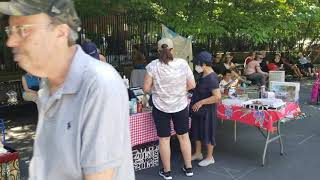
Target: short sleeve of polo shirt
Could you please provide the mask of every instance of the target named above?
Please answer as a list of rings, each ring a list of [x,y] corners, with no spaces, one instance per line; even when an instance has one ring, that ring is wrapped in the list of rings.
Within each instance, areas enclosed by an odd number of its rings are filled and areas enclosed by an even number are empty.
[[[83,170],[84,174],[91,174],[101,172],[107,169],[116,169],[126,163],[128,158],[128,152],[131,152],[129,128],[128,127],[129,116],[128,107],[128,97],[125,93],[124,88],[119,84],[119,80],[112,80],[112,77],[106,80],[96,80],[91,87],[83,112],[81,136],[81,142],[80,163]],[[107,81],[104,83],[100,83],[103,81]]]

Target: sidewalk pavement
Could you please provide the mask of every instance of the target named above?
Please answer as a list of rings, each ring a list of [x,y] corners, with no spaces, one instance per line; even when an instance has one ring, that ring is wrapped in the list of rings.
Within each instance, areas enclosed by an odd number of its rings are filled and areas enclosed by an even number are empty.
[[[307,117],[303,119],[287,122],[282,125],[282,131],[285,150],[285,156],[280,156],[279,149],[279,145],[277,142],[270,144],[266,157],[266,163],[264,167],[261,166],[261,157],[264,144],[264,140],[260,133],[256,129],[246,125],[238,123],[238,134],[237,142],[233,142],[233,123],[230,121],[224,121],[223,125],[220,125],[217,134],[217,146],[215,149],[215,157],[216,163],[207,167],[202,168],[198,167],[197,162],[193,162],[194,170],[194,175],[192,179],[207,180],[217,179],[218,180],[272,180],[276,179],[289,180],[299,180],[303,179],[310,180],[319,179],[320,165],[319,151],[320,147],[320,133],[319,129],[320,125],[319,117],[320,111],[320,105],[309,105],[312,80],[301,81],[300,102],[301,110],[306,113]],[[28,112],[23,112],[18,114],[16,113],[6,117],[7,134],[6,135],[8,145],[18,150],[20,154],[20,162],[21,180],[26,180],[28,175],[28,167],[32,154],[32,148],[37,119],[36,113]],[[181,169],[182,165],[182,159],[178,143],[174,139],[172,142],[172,163],[173,179],[180,180],[188,178],[183,173]],[[162,179],[158,174],[159,167],[136,172],[136,180],[155,180]]]

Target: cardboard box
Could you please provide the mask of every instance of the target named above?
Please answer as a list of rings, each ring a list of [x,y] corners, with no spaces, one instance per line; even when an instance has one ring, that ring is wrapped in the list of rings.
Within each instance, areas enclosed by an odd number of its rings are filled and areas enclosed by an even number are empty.
[[[285,71],[269,71],[269,88],[270,86],[270,82],[272,81],[285,82]]]

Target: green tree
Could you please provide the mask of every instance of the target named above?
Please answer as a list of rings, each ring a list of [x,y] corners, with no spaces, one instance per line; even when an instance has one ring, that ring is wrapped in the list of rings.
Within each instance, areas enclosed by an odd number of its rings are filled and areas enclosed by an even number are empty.
[[[284,49],[292,49],[297,45],[301,49],[303,44],[309,41],[309,46],[319,41],[320,23],[320,5],[318,0],[217,0],[126,0],[75,0],[78,9],[90,15],[105,15],[117,12],[126,12],[129,14],[133,14],[132,18],[139,22],[150,20],[164,24],[181,34],[188,35],[192,35],[198,42],[206,42],[210,47],[219,48],[223,50],[245,50],[270,47],[270,48],[279,50]]]

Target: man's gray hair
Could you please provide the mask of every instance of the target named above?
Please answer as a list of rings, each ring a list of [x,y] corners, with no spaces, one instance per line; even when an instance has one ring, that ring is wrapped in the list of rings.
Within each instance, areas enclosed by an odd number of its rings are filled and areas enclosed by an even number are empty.
[[[78,32],[73,29],[69,26],[70,30],[70,32],[68,38],[68,45],[71,46],[75,44],[76,44],[77,39],[78,41],[79,36]],[[54,17],[49,16],[51,21],[51,24],[55,26],[55,25],[59,25],[63,23],[58,19]]]
[[[70,28],[70,33],[68,37],[68,45],[74,45],[78,39],[79,37],[78,31],[77,33],[75,30],[74,30]]]

